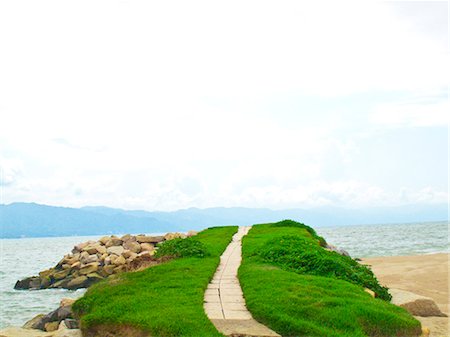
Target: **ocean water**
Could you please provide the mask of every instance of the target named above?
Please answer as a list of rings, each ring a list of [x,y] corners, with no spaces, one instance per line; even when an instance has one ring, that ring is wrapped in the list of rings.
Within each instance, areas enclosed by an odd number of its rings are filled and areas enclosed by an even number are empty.
[[[39,313],[48,313],[56,308],[63,297],[79,298],[85,290],[72,291],[60,289],[34,290],[13,290],[16,280],[35,275],[41,271],[54,266],[65,254],[69,253],[75,244],[89,240],[98,240],[98,236],[86,237],[33,238],[13,239],[0,239],[0,329],[9,326],[20,326]],[[429,223],[405,224],[371,225],[329,227],[322,227],[316,228],[318,234],[324,236],[328,242],[346,250],[354,257],[409,255],[425,254],[449,251],[448,222],[427,222]]]
[[[383,256],[419,255],[440,252],[449,252],[449,226],[448,222],[422,222],[420,223],[395,224],[361,225],[333,227],[322,227],[316,228],[316,232],[325,238],[327,242],[345,250],[354,258]]]

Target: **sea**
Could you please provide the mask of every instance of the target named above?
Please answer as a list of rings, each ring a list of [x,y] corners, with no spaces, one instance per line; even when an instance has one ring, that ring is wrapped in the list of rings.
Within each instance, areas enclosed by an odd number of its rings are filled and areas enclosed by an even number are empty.
[[[101,236],[79,236],[75,237],[0,239],[0,329],[9,326],[20,326],[39,313],[47,313],[57,308],[62,298],[79,298],[86,290],[71,291],[62,289],[32,290],[14,290],[15,281],[27,277],[36,275],[41,271],[54,266],[64,255],[69,253],[75,244],[91,240],[98,240]],[[347,251],[353,257],[394,256],[428,254],[443,252],[449,252],[448,222],[420,222],[422,223],[358,225],[333,227],[319,227],[315,228],[318,234],[322,236],[330,243]]]

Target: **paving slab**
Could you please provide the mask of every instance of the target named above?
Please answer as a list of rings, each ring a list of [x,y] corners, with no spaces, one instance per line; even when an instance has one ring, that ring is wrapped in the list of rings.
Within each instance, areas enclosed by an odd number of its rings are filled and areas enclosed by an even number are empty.
[[[247,309],[245,303],[242,290],[240,286],[237,274],[242,258],[241,252],[242,248],[241,239],[247,234],[251,227],[246,226],[244,227],[239,227],[238,232],[234,235],[232,240],[220,258],[220,263],[212,280],[205,292],[204,301],[204,308],[208,317],[218,330],[227,336],[264,337],[280,337],[280,335],[255,320]]]

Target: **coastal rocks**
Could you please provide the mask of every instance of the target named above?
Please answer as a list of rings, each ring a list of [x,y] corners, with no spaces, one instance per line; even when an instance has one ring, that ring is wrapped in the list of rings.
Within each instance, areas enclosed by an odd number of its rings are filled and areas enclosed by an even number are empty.
[[[79,323],[76,319],[72,318],[71,304],[75,301],[72,299],[62,299],[59,308],[46,315],[40,314],[26,323],[22,328],[12,327],[0,330],[0,337],[82,337],[81,329],[79,331]]]
[[[197,235],[198,233],[197,231],[191,230],[189,231],[188,231],[186,235],[188,236],[186,237],[191,237]]]
[[[42,320],[45,315],[43,314],[39,314],[33,318],[25,323],[22,327],[22,328],[27,329],[33,329],[34,326],[37,326],[38,323],[42,321]]]
[[[142,235],[138,235],[137,237],[136,235],[136,241],[140,243],[157,243],[161,242],[165,240],[164,236],[154,236],[154,237]]]
[[[327,243],[325,247],[326,250],[338,253],[339,254],[345,256],[350,257],[350,254],[346,251],[335,246]]]
[[[27,329],[35,329],[49,332],[58,330],[59,326],[62,321],[69,320],[69,325],[73,327],[78,328],[79,326],[78,322],[74,318],[71,307],[74,301],[70,299],[62,299],[60,305],[60,307],[53,311],[45,315],[41,314],[33,318],[24,324],[22,328]],[[75,321],[76,323],[72,322]]]
[[[418,295],[414,293],[403,290],[390,288],[390,291],[392,298],[391,302],[394,304],[404,308],[413,315],[418,316],[427,317],[432,316],[443,317],[447,317],[447,315],[441,311],[433,299],[426,297]]]
[[[89,241],[75,245],[70,254],[66,255],[59,261],[55,267],[40,272],[38,276],[29,277],[16,282],[14,289],[37,289],[58,288],[73,289],[85,288],[111,275],[134,269],[138,266],[152,265],[151,261],[157,249],[157,244],[161,242],[178,238],[183,238],[197,234],[194,230],[187,233],[189,234],[177,233],[168,233],[163,236],[149,236],[142,234],[136,236],[128,234],[121,237],[114,236],[106,236],[101,238],[97,241]]]

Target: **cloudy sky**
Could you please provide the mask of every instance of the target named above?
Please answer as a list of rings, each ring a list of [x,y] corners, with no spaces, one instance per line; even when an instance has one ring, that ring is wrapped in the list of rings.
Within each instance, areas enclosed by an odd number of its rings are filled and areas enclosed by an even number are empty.
[[[134,0],[100,1],[31,1],[16,0],[0,2],[0,154],[2,204],[20,201],[69,206],[102,205],[131,209],[168,210],[190,207],[235,206],[281,208],[322,206],[365,207],[388,205],[442,203],[448,200],[448,7],[447,2],[418,2],[226,1],[164,1],[154,2]]]

